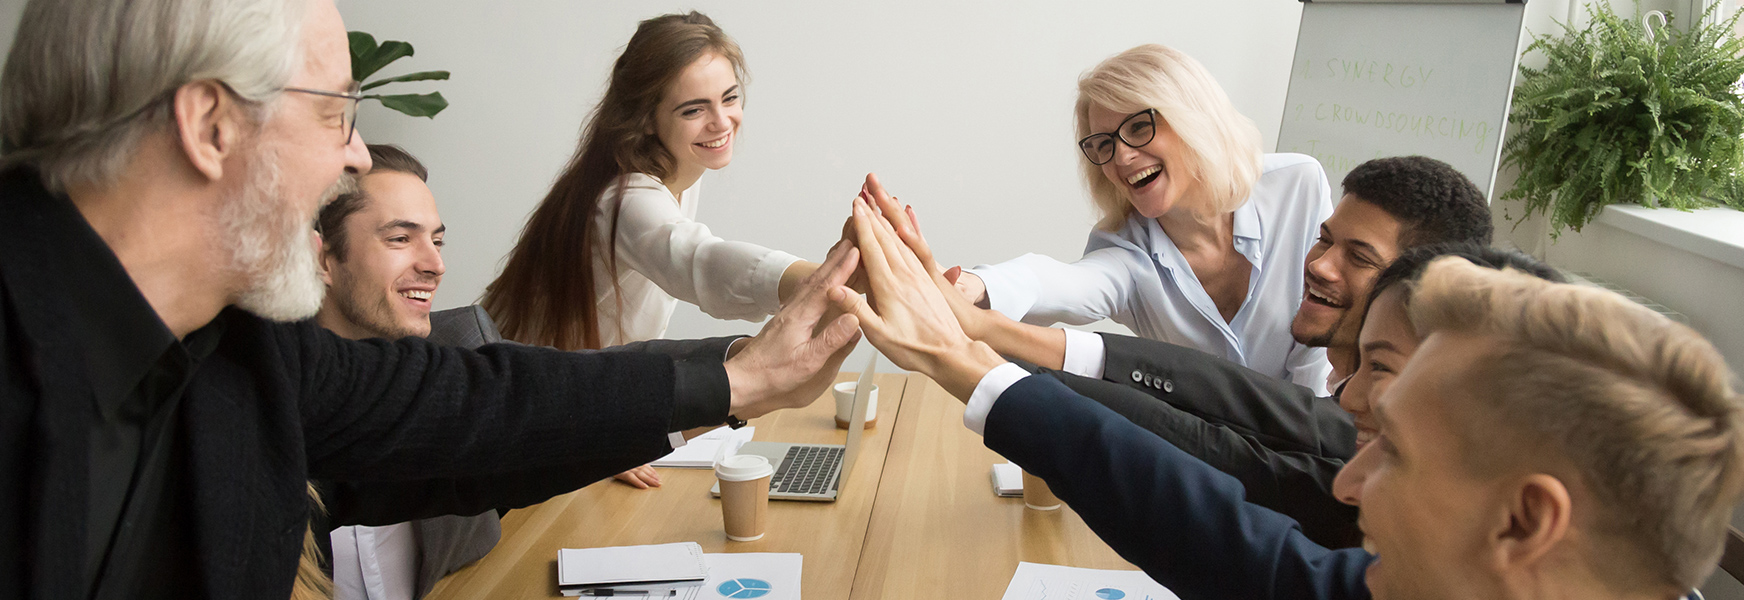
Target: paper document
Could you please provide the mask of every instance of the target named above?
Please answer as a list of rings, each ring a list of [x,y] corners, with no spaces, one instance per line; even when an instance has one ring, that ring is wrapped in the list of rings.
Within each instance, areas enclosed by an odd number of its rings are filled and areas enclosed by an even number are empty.
[[[992,465],[992,481],[995,493],[998,497],[1023,497],[1023,480],[1021,468],[1010,462]]]
[[[740,447],[751,440],[755,429],[754,425],[736,430],[723,426],[690,440],[686,444],[652,463],[654,467],[712,469],[719,458],[736,455]]]
[[[1140,571],[1099,570],[1020,562],[1017,570],[1004,595],[1002,600],[1179,600],[1177,596]]]
[[[738,600],[754,598],[760,600],[801,600],[802,554],[792,553],[722,553],[704,555],[709,567],[708,579],[702,586],[678,592],[678,600]]]
[[[706,578],[707,565],[700,546],[693,542],[667,544],[581,549],[560,549],[558,560],[558,582],[560,590],[580,592],[590,588],[603,588],[648,590],[694,585]]]

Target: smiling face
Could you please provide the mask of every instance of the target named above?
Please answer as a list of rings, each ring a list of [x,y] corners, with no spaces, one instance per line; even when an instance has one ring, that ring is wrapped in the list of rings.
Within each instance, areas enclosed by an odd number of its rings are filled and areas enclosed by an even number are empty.
[[[365,207],[346,218],[340,235],[346,236],[343,257],[326,252],[322,259],[330,289],[318,319],[320,324],[347,338],[428,336],[430,329],[429,316],[432,298],[446,269],[440,253],[445,232],[430,189],[416,176],[398,171],[370,174],[361,181]]]
[[[1371,406],[1373,399],[1384,394],[1415,352],[1420,341],[1405,312],[1404,287],[1395,284],[1378,296],[1368,308],[1359,339],[1359,366],[1339,396],[1340,407],[1353,415],[1357,432],[1356,443],[1359,450],[1373,440],[1378,432]]]
[[[1500,597],[1491,536],[1507,526],[1508,490],[1500,478],[1476,477],[1463,457],[1464,443],[1458,432],[1462,407],[1472,403],[1455,393],[1476,360],[1495,349],[1494,341],[1474,336],[1438,333],[1425,340],[1401,374],[1372,402],[1379,435],[1355,455],[1335,479],[1333,492],[1340,500],[1360,507],[1359,524],[1364,534],[1363,548],[1377,558],[1367,569],[1366,581],[1377,600]]]
[[[1304,270],[1304,296],[1291,326],[1293,339],[1308,346],[1343,348],[1354,348],[1362,325],[1366,302],[1376,278],[1399,255],[1399,221],[1377,206],[1347,194],[1330,217],[1321,225],[1319,238],[1308,254]]]
[[[1135,210],[1146,218],[1155,219],[1176,208],[1192,189],[1195,177],[1190,173],[1194,167],[1183,142],[1168,124],[1157,117],[1154,135],[1149,143],[1133,148],[1120,141],[1113,141],[1113,158],[1101,167],[1103,175],[1118,189],[1124,191]],[[1116,112],[1095,104],[1090,104],[1088,111],[1089,130],[1094,133],[1114,133],[1131,114]]]
[[[740,84],[731,62],[715,53],[707,53],[686,68],[668,90],[656,113],[656,133],[662,144],[674,159],[672,178],[693,182],[703,171],[724,168],[732,161],[733,144],[742,119]]]

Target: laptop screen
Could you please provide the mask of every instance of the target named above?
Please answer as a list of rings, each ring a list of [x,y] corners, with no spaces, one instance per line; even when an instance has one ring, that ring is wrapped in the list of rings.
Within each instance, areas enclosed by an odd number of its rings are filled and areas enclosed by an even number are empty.
[[[856,384],[854,400],[850,418],[841,474],[837,484],[838,495],[849,479],[857,457],[864,430],[870,395],[874,386],[873,379],[879,354],[874,350],[860,374]]]

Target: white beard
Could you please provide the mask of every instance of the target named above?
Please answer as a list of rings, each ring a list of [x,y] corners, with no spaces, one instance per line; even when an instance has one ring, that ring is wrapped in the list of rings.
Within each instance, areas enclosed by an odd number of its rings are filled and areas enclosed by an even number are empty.
[[[282,174],[275,146],[263,145],[250,162],[251,178],[238,198],[226,205],[219,216],[220,228],[230,248],[231,267],[246,278],[247,284],[234,302],[237,307],[268,320],[288,322],[311,318],[320,308],[326,290],[319,273],[317,251],[313,241],[312,218],[305,220],[286,204],[297,204],[283,195]],[[353,184],[351,176],[345,175],[329,189],[323,199],[334,197],[334,191]]]

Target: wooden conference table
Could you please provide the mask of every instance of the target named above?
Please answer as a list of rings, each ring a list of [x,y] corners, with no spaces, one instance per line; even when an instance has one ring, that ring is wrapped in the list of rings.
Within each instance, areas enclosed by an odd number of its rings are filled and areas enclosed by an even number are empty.
[[[503,538],[488,556],[441,581],[427,598],[435,600],[562,597],[556,588],[555,559],[559,549],[695,541],[707,552],[790,552],[803,554],[802,595],[808,600],[903,598],[1000,599],[1020,561],[1109,569],[1136,570],[1097,538],[1069,508],[1052,511],[1027,510],[1020,498],[997,498],[991,489],[990,466],[1005,461],[983,445],[980,437],[962,427],[963,405],[922,375],[878,374],[879,397],[876,426],[867,432],[858,461],[837,503],[771,501],[766,537],[754,542],[731,542],[725,539],[718,500],[709,496],[714,473],[703,469],[661,469],[662,488],[641,491],[609,479],[528,508],[511,511],[502,521]],[[834,426],[834,402],[827,394],[808,408],[782,411],[753,420],[756,441],[845,444],[846,432]]]

